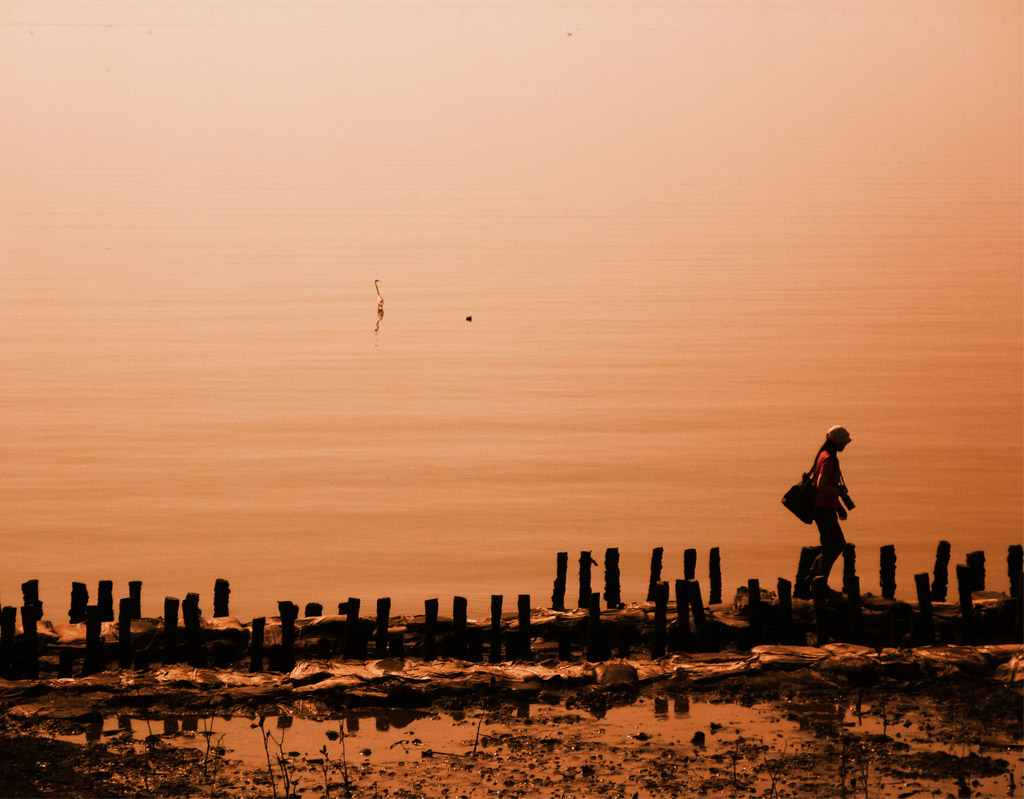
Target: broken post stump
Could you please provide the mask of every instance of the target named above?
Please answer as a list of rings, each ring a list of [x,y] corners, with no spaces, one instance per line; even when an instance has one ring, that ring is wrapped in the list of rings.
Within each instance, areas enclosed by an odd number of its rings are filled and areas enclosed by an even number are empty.
[[[856,546],[850,543],[846,543],[842,554],[843,560],[843,575],[856,575]]]
[[[263,671],[265,625],[266,621],[265,617],[257,617],[252,620],[251,625],[249,673],[258,673]]]
[[[974,645],[976,641],[974,622],[972,589],[973,583],[973,576],[969,567],[965,565],[956,565],[956,571],[962,628],[963,643],[967,645]]]
[[[695,573],[697,558],[697,550],[693,548],[684,549],[683,557],[684,575],[684,579],[693,581],[695,578]]]
[[[314,618],[321,617],[323,613],[323,608],[322,603],[310,602],[305,605],[303,616],[306,618]]]
[[[778,637],[781,644],[787,644],[791,642],[792,632],[792,587],[791,582],[783,578],[778,578],[777,584],[779,619],[779,633]]]
[[[918,603],[918,627],[915,638],[922,645],[930,645],[935,643],[934,619],[931,598],[931,591],[928,573],[920,573],[915,575],[915,581]]]
[[[14,650],[18,609],[13,606],[4,606],[0,611],[0,678],[9,679],[13,678]]]
[[[98,582],[97,600],[97,604],[100,608],[101,618],[101,622],[107,622],[114,621],[115,617],[113,603],[113,583],[109,580],[102,580]]]
[[[435,660],[437,656],[436,639],[436,634],[438,614],[438,601],[435,597],[434,599],[425,600],[425,614],[423,648],[423,659],[427,661]]]
[[[615,548],[607,548],[605,555],[604,573],[605,582],[604,598],[609,609],[616,609],[622,607],[621,598],[619,556],[619,550]]]
[[[1022,588],[1021,581],[1021,573],[1024,568],[1024,546],[1016,544],[1008,547],[1007,566],[1009,581],[1009,595],[1012,597],[1020,597]]]
[[[665,656],[667,636],[667,606],[669,595],[669,587],[667,582],[659,581],[655,587],[655,609],[653,639],[651,651],[652,659],[656,660]]]
[[[656,585],[661,580],[661,576],[663,565],[663,547],[657,547],[652,550],[652,554],[650,564],[650,574],[648,590],[646,601],[651,602],[656,601]]]
[[[985,555],[984,551],[975,551],[966,554],[966,564],[970,571],[972,583],[972,591],[986,591],[986,585],[985,560]]]
[[[83,623],[86,619],[86,608],[88,605],[89,596],[86,584],[79,582],[72,582],[70,606],[68,615],[69,617],[69,623],[74,624]]]
[[[812,590],[811,577],[811,568],[820,552],[821,547],[806,546],[801,549],[796,576],[793,585],[793,597],[799,599],[811,599]]]
[[[87,607],[86,628],[86,642],[85,655],[81,673],[83,677],[102,672],[105,667],[101,636],[102,622],[105,609],[98,605],[91,605]]]
[[[29,679],[37,679],[39,675],[39,658],[37,628],[37,623],[41,618],[41,604],[37,601],[31,604],[24,605],[21,609],[22,626],[23,630],[22,642],[24,657],[24,676]]]
[[[677,648],[684,650],[690,648],[690,622],[688,584],[684,579],[675,579],[674,587],[677,615],[676,627],[677,631]]]
[[[950,560],[951,550],[950,542],[943,540],[937,546],[936,556],[931,587],[931,598],[933,602],[946,602],[948,589],[948,568]]]
[[[467,659],[467,630],[468,600],[464,597],[456,596],[453,600],[453,629],[452,633],[453,647],[452,655],[458,659]]]
[[[531,638],[530,609],[530,595],[522,594],[518,597],[519,648],[519,659],[526,661],[532,659]]]
[[[181,606],[185,631],[186,657],[188,664],[194,668],[200,668],[205,666],[205,655],[203,649],[201,634],[201,611],[199,605],[199,593],[188,593]]]
[[[596,564],[591,555],[591,551],[581,551],[579,559],[579,589],[578,608],[585,608],[589,607],[590,600],[592,591],[591,586],[591,566]]]
[[[131,669],[133,660],[131,625],[134,603],[131,597],[119,599],[118,628],[119,669],[124,670]]]
[[[296,630],[295,622],[298,616],[298,606],[290,601],[278,601],[278,608],[281,627],[280,649],[276,664],[271,663],[273,668],[275,664],[278,670],[284,672],[291,672],[295,666],[295,652]]]
[[[691,579],[688,583],[688,590],[690,602],[690,607],[701,650],[706,651],[710,646],[708,626],[699,582]]]
[[[862,627],[862,603],[860,589],[860,581],[858,575],[850,575],[844,578],[844,591],[848,600],[848,609],[849,625],[851,642],[856,643],[860,640]]]
[[[763,623],[763,608],[762,608],[760,587],[758,579],[748,579],[748,619],[751,636],[751,645],[755,646],[762,643],[764,634]]]
[[[215,579],[213,604],[214,603],[213,617],[225,617],[229,616],[229,602],[230,588],[228,580],[220,578]]]
[[[365,659],[365,644],[360,626],[360,612],[361,602],[359,598],[350,597],[346,604],[346,615],[345,636],[343,646],[343,659],[348,660]]]
[[[894,545],[885,545],[880,548],[880,584],[882,596],[887,599],[893,599],[895,595],[896,585],[896,555]]]
[[[141,618],[141,599],[142,581],[129,581],[128,585],[129,593],[129,597],[132,602],[131,609],[132,619],[137,620]]]
[[[829,642],[829,634],[827,622],[826,596],[827,590],[827,579],[820,575],[814,578],[812,587],[813,595],[813,604],[817,642],[817,647]]]
[[[603,646],[601,641],[600,606],[600,595],[594,592],[590,598],[588,609],[588,619],[586,643],[586,661],[595,663],[601,659]]]
[[[709,554],[709,605],[715,605],[722,603],[722,590],[721,567],[720,552],[719,547],[711,547]]]
[[[38,579],[31,579],[21,584],[23,599],[22,606],[38,606],[38,618],[41,619],[43,614],[42,604],[39,598],[39,583]]]
[[[164,601],[163,623],[164,627],[163,642],[163,664],[171,664],[177,662],[177,638],[179,607],[179,599],[172,597],[166,597]]]
[[[556,577],[554,583],[552,597],[552,609],[558,611],[565,611],[565,595],[567,578],[568,552],[559,552],[556,556]]]
[[[377,598],[376,609],[375,652],[375,657],[381,659],[386,658],[388,654],[391,601],[390,597]]]
[[[491,626],[490,644],[488,652],[488,658],[490,663],[494,664],[502,662],[501,627],[501,623],[503,600],[503,595],[492,595],[490,616]]]

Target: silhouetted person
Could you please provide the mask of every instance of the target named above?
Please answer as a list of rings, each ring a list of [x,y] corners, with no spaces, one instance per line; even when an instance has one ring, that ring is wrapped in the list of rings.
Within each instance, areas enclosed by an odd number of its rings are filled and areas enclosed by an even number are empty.
[[[833,564],[845,548],[846,540],[838,521],[847,519],[847,512],[841,501],[848,493],[842,477],[837,454],[843,451],[852,439],[845,427],[835,426],[828,431],[825,442],[819,450],[812,472],[812,478],[817,489],[814,510],[814,520],[820,535],[821,552],[811,566],[810,575],[812,579],[820,575],[828,579]]]

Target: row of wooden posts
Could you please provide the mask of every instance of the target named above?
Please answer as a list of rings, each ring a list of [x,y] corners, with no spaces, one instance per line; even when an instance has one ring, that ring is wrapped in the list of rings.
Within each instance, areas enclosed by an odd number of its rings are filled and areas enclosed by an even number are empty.
[[[647,600],[654,603],[654,623],[649,652],[657,659],[670,650],[707,649],[712,642],[700,584],[695,578],[697,550],[684,551],[684,577],[670,584],[662,579],[663,548],[653,549]],[[778,609],[773,622],[777,639],[788,640],[793,626],[792,599],[813,599],[816,636],[820,644],[832,638],[826,580],[809,573],[819,548],[804,547],[798,564],[796,584],[779,577],[777,585]],[[207,654],[202,640],[199,595],[191,592],[183,600],[164,598],[162,662],[177,663],[182,644],[189,665],[206,666]],[[378,598],[373,636],[361,634],[360,599],[352,598],[338,605],[338,614],[346,618],[342,657],[349,660],[368,657],[367,638],[373,637],[375,658],[405,656],[402,633],[389,634],[391,599]],[[96,605],[88,605],[88,590],[83,583],[72,583],[69,621],[86,624],[86,645],[80,674],[91,674],[105,669],[105,657],[101,640],[101,623],[114,621],[112,581],[100,581]],[[266,656],[272,670],[287,671],[294,667],[298,606],[288,601],[279,602],[280,644],[264,651],[265,616],[251,621],[249,669],[262,672]],[[503,595],[491,596],[489,662],[531,659],[531,596],[524,594],[517,599],[518,630],[507,636],[502,629]],[[915,574],[918,608],[918,639],[922,644],[935,642],[933,602],[946,602],[950,544],[942,540],[938,546],[934,574]],[[580,552],[578,607],[587,610],[585,657],[592,662],[610,657],[608,642],[601,633],[601,594],[591,589],[592,552]],[[976,642],[972,593],[985,590],[985,554],[979,551],[967,554],[966,563],[955,567],[964,643]],[[39,677],[37,623],[43,617],[36,579],[22,584],[23,604],[21,611],[23,631],[19,674],[31,678]],[[131,621],[141,617],[141,582],[133,581],[118,607],[118,662],[121,669],[148,666],[149,653],[133,651]],[[449,654],[462,659],[483,660],[481,636],[469,633],[466,598],[454,597]],[[854,547],[849,544],[843,554],[843,580],[848,628],[856,635],[861,623],[861,595]],[[15,655],[15,633],[18,609],[10,605],[0,609],[0,677],[11,677]],[[747,619],[752,643],[762,641],[766,617],[759,580],[749,579],[747,587]],[[438,599],[425,601],[420,655],[428,661],[438,657]],[[610,547],[605,553],[604,603],[608,609],[622,608],[618,550]],[[1017,627],[1021,625],[1022,546],[1010,546],[1007,561],[1011,596],[1018,598]],[[880,549],[880,581],[883,598],[895,597],[896,550],[890,545]],[[558,553],[551,609],[564,612],[569,553]],[[721,603],[720,555],[717,547],[709,552],[709,605]],[[214,585],[214,618],[229,616],[229,583],[219,578]],[[73,676],[75,653],[66,647],[60,654],[59,676]],[[558,656],[566,661],[573,655],[569,628],[559,632]],[[668,607],[673,586],[676,614],[674,643],[669,640]],[[317,603],[308,603],[305,610],[306,617],[321,616],[324,608]],[[226,659],[215,641],[212,656],[216,665]],[[179,616],[185,639],[179,642]]]

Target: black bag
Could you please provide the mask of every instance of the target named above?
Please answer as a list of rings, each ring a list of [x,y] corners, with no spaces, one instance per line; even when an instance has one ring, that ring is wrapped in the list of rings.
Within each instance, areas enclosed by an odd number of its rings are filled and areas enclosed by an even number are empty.
[[[814,505],[817,493],[814,477],[817,466],[817,454],[811,470],[803,475],[801,481],[790,488],[782,499],[782,504],[802,521],[806,524],[812,524],[814,519]]]

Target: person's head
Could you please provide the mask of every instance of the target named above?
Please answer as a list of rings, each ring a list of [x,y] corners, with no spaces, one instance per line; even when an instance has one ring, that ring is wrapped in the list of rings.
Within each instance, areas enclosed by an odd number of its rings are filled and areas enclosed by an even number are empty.
[[[829,429],[826,436],[826,447],[834,452],[842,452],[852,439],[848,430],[844,427],[836,425]]]

